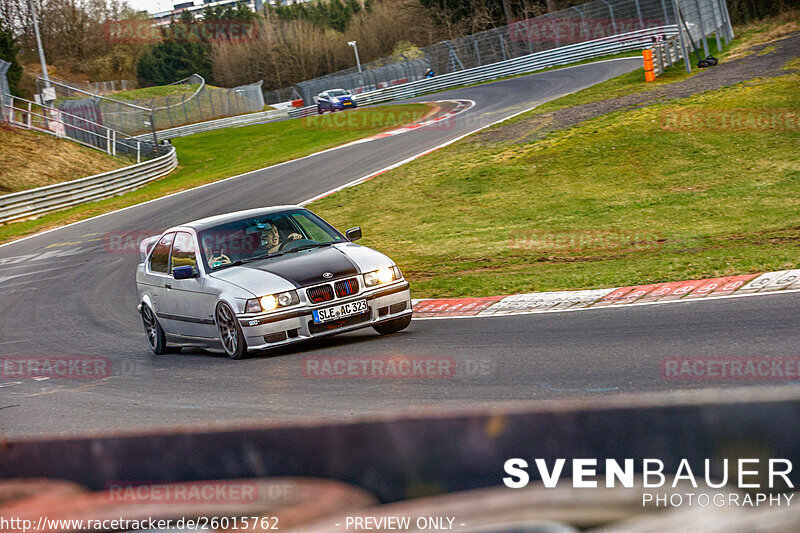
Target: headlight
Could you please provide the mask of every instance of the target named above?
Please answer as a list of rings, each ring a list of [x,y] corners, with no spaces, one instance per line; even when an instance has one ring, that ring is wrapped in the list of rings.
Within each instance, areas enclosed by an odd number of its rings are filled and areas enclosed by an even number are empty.
[[[285,292],[272,295],[267,295],[260,298],[248,299],[245,308],[245,313],[256,313],[264,311],[270,311],[280,307],[285,307],[299,303],[299,296],[295,290]]]
[[[276,297],[272,295],[268,295],[263,297],[259,300],[260,302],[260,306],[263,311],[269,311],[278,308],[278,302]]]
[[[364,274],[365,285],[369,287],[387,283],[401,278],[402,274],[397,266],[392,266],[369,272]]]

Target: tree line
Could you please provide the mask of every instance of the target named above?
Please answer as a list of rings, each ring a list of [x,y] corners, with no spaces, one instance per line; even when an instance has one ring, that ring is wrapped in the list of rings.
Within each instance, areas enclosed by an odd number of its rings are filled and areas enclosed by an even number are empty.
[[[264,79],[264,89],[284,88],[298,82],[353,66],[354,60],[348,41],[357,40],[362,63],[391,55],[401,49],[405,52],[437,42],[500,26],[510,21],[539,15],[583,3],[579,0],[325,0],[276,6],[266,5],[263,11],[255,14],[243,4],[205,9],[202,18],[206,21],[235,21],[248,23],[256,30],[247,38],[173,39],[179,27],[198,23],[188,12],[159,30],[161,37],[153,40],[108,40],[109,25],[117,21],[139,21],[147,26],[148,14],[133,9],[123,0],[35,0],[43,46],[50,67],[55,75],[76,81],[96,81],[137,78],[142,86],[167,84],[197,72],[214,85],[232,86]],[[14,63],[7,76],[14,92],[29,95],[34,91],[38,65],[31,15],[27,0],[3,0],[0,4],[0,58]],[[800,0],[727,0],[733,24],[775,15],[784,10],[798,7]]]

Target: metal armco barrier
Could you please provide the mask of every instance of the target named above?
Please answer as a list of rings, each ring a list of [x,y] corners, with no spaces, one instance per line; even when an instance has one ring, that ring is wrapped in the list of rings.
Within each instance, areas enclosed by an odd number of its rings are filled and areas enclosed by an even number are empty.
[[[597,458],[599,467],[606,458],[621,462],[627,458],[635,459],[641,473],[641,457],[662,460],[665,474],[675,474],[682,459],[686,459],[693,472],[703,472],[705,459],[712,460],[712,478],[719,479],[720,458],[730,458],[732,465],[738,457],[783,458],[800,465],[800,447],[796,446],[800,428],[800,392],[792,388],[752,386],[719,390],[678,390],[670,392],[556,401],[526,401],[479,409],[465,407],[460,411],[441,411],[418,416],[394,417],[371,416],[368,420],[304,420],[296,423],[272,422],[212,427],[149,429],[140,433],[59,437],[51,440],[7,439],[0,448],[0,478],[47,477],[75,481],[98,491],[114,480],[164,481],[169,482],[285,476],[319,477],[354,483],[387,503],[412,498],[421,487],[441,493],[500,485],[505,474],[504,464],[509,458],[544,459],[551,466],[556,458],[566,458],[565,476],[572,458]],[[796,468],[788,475],[795,487],[800,483],[800,471]],[[539,479],[535,468],[530,468],[531,481]]]
[[[483,66],[459,71],[430,78],[376,90],[358,95],[357,101],[360,106],[414,97],[427,93],[531,72],[555,66],[564,65],[588,59],[651,47],[654,37],[668,38],[678,34],[678,25],[666,25],[584,42],[536,53]],[[307,116],[316,112],[316,106],[307,106],[302,108],[289,110],[289,116],[294,117]]]
[[[656,77],[660,76],[666,68],[670,67],[679,61],[683,59],[677,36],[655,43],[651,48],[653,55],[653,64],[654,72]]]
[[[103,199],[122,194],[168,174],[178,165],[178,161],[175,148],[170,146],[166,154],[150,160],[115,170],[71,181],[0,196],[0,223],[8,222],[33,217],[79,204]]]
[[[271,110],[240,115],[214,120],[196,123],[158,131],[157,133],[159,140],[165,140],[223,128],[238,127],[264,123],[289,117],[289,113],[285,110]]]

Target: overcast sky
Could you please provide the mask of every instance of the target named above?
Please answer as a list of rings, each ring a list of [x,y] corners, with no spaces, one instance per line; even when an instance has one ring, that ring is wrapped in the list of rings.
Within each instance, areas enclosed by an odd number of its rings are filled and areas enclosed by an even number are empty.
[[[141,10],[145,10],[151,13],[154,13],[162,11],[167,11],[172,9],[173,0],[128,0],[129,4],[136,9]]]

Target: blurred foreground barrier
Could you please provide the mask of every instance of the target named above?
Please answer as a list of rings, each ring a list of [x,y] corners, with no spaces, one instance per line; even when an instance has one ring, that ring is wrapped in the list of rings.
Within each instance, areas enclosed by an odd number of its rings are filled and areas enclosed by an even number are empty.
[[[666,531],[680,531],[710,533],[727,533],[736,532],[759,533],[796,533],[800,528],[800,507],[796,504],[788,507],[770,507],[754,509],[726,508],[678,508],[642,515],[594,529],[590,529],[587,533],[658,533]]]
[[[148,484],[141,481],[121,481],[109,482],[106,490],[91,492],[54,493],[32,494],[4,505],[0,502],[0,516],[13,517],[20,522],[29,521],[36,525],[43,514],[48,518],[48,526],[36,530],[40,533],[64,533],[74,530],[69,524],[119,520],[132,521],[172,521],[173,525],[181,519],[190,520],[202,517],[236,517],[238,521],[222,520],[208,524],[210,530],[245,529],[252,531],[283,530],[339,513],[355,512],[376,504],[376,498],[363,490],[344,483],[328,480],[293,478],[273,478],[269,479],[209,480],[184,483]],[[19,486],[41,484],[40,480],[29,481],[21,480],[15,483]],[[240,520],[247,516],[246,527]],[[12,529],[2,533],[18,533]],[[5,483],[0,482],[0,494]]]
[[[601,465],[605,459],[655,458],[663,462],[665,474],[674,473],[684,457],[694,472],[703,472],[705,461],[741,457],[784,458],[800,465],[800,391],[795,387],[744,387],[719,390],[686,390],[638,395],[596,397],[586,400],[523,402],[451,411],[426,411],[426,415],[336,422],[317,420],[218,427],[173,428],[136,434],[87,435],[54,439],[10,439],[0,446],[0,478],[44,476],[72,480],[97,490],[119,480],[162,480],[166,482],[282,476],[297,476],[335,479],[356,484],[386,503],[419,496],[501,485],[508,458],[543,459],[551,466],[558,457],[568,460],[562,476],[568,476],[571,458],[596,458]],[[800,481],[797,467],[789,475],[796,487]],[[533,481],[537,480],[536,468],[528,470]]]
[[[78,484],[67,481],[41,478],[0,481],[0,511],[23,500],[37,499],[41,501],[60,500],[87,492],[86,488]]]
[[[631,489],[603,487],[603,477],[590,477],[598,483],[598,488],[591,490],[577,490],[565,483],[553,488],[547,488],[541,483],[531,484],[526,488],[512,490],[504,486],[480,489],[412,500],[345,512],[291,529],[289,533],[340,533],[349,516],[352,522],[355,517],[371,517],[374,523],[385,517],[409,517],[408,527],[403,529],[406,533],[423,533],[429,530],[428,517],[455,517],[453,525],[461,533],[535,533],[566,533],[610,523],[614,524],[644,515],[649,517],[656,508],[642,506],[642,497],[649,489],[644,489],[642,477],[638,477]],[[737,490],[726,487],[718,490],[695,489],[689,481],[678,481],[673,489],[670,478],[665,493],[672,494],[691,492],[710,495],[719,494],[725,496]],[[376,532],[385,533],[389,528],[376,528]]]

